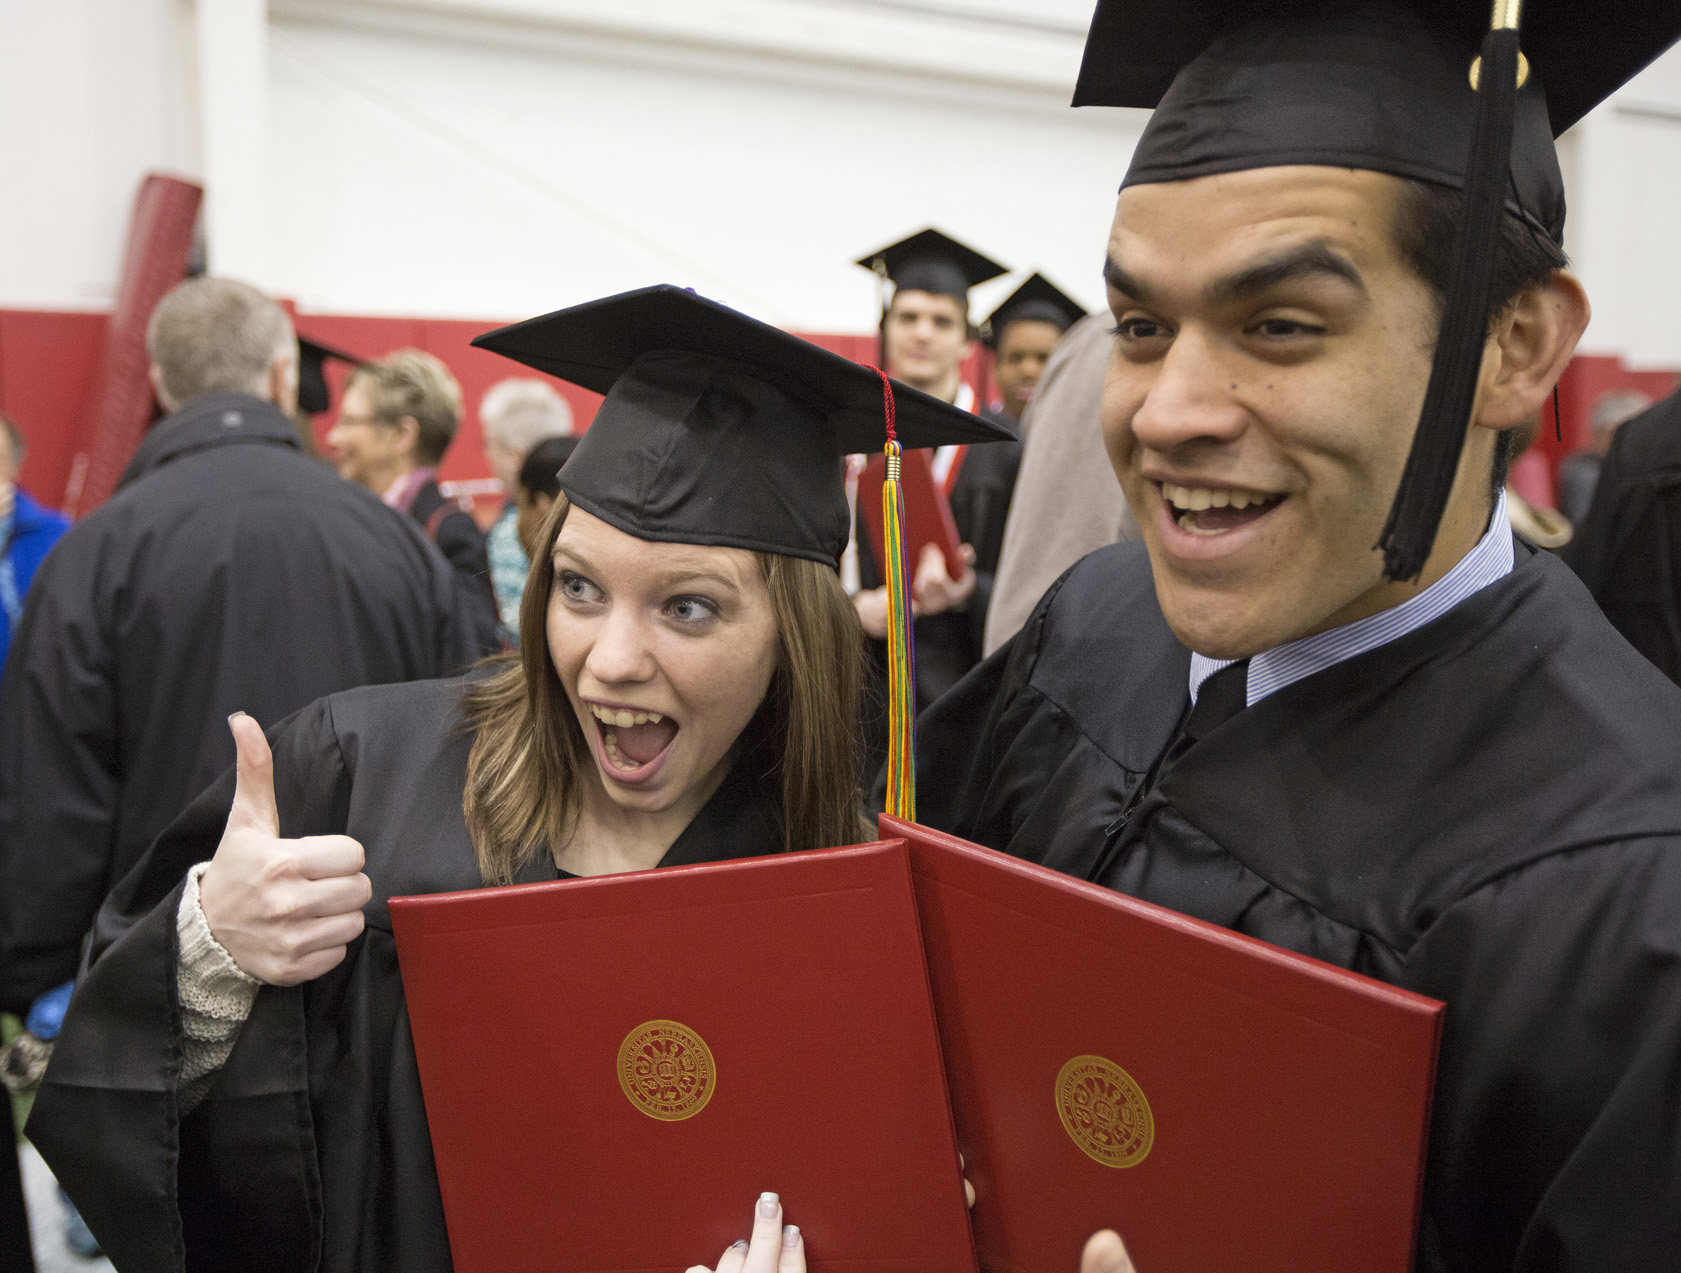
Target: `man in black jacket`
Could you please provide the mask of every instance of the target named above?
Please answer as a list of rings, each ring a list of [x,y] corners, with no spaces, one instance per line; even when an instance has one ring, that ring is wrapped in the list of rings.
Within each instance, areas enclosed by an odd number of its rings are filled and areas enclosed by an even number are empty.
[[[12,644],[0,698],[0,1008],[22,1014],[37,996],[74,976],[84,935],[107,892],[181,808],[234,760],[225,718],[238,709],[272,722],[338,689],[444,675],[469,664],[477,651],[458,578],[418,526],[305,456],[290,418],[296,390],[297,344],[284,312],[250,286],[198,278],[182,284],[161,301],[147,330],[153,382],[169,415],[143,440],[114,498],[70,530],[41,567]]]
[[[485,540],[474,520],[459,504],[442,496],[436,480],[437,468],[455,437],[463,410],[459,385],[440,359],[421,350],[406,349],[358,368],[347,382],[338,417],[327,438],[341,476],[363,486],[418,522],[458,572],[469,603],[482,653],[495,652],[501,645]]]
[[[1681,394],[1680,390],[1617,429],[1601,467],[1589,512],[1564,555],[1618,631],[1672,680],[1681,683]]]

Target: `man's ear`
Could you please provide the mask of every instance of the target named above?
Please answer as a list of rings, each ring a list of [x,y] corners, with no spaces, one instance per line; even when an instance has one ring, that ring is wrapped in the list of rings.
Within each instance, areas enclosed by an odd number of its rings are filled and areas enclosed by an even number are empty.
[[[149,366],[149,378],[155,397],[165,413],[172,413],[179,407],[164,389],[163,376],[160,366],[152,362]]]
[[[299,371],[299,363],[296,344],[294,343],[276,353],[270,365],[267,380],[267,398],[289,416],[296,414]]]
[[[1479,388],[1471,422],[1481,427],[1502,430],[1520,425],[1538,414],[1568,364],[1591,316],[1591,308],[1581,283],[1569,272],[1558,271],[1545,284],[1525,290],[1496,324],[1485,349]]]

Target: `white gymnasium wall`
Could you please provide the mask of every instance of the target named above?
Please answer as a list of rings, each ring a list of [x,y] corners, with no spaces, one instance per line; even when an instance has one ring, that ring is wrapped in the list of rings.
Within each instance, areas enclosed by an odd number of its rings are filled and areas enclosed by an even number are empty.
[[[103,309],[114,295],[131,204],[142,177],[150,170],[195,177],[201,171],[191,5],[183,0],[0,0],[0,308]]]
[[[1594,318],[1581,346],[1585,352],[1619,354],[1636,367],[1681,368],[1681,46],[1654,63],[1620,93],[1567,134],[1574,152],[1570,157],[1566,245],[1594,304]]]
[[[683,6],[698,29],[673,34],[650,21],[592,30],[569,20],[571,4],[533,1],[513,20],[510,5],[410,5],[400,14],[373,5],[277,5],[271,41],[271,105],[277,169],[289,175],[279,196],[276,263],[303,307],[381,313],[528,314],[653,281],[678,281],[788,327],[853,332],[869,328],[876,284],[850,262],[864,252],[932,222],[1009,265],[1042,269],[1092,306],[1102,301],[1099,265],[1114,192],[1142,118],[1132,111],[1072,112],[1065,105],[1078,62],[1083,14],[1036,29],[965,19],[938,10],[780,0],[703,0]],[[883,46],[844,47],[838,39],[863,18],[881,19]],[[873,65],[887,47],[899,52],[896,65]]]
[[[0,306],[99,307],[113,292],[129,200],[148,168],[204,177],[226,216],[209,221],[212,267],[249,276],[313,311],[497,318],[524,315],[655,280],[681,281],[778,323],[810,330],[864,332],[871,324],[875,284],[848,261],[882,242],[934,222],[1021,270],[1040,268],[1091,306],[1102,302],[1098,266],[1116,187],[1143,118],[1135,112],[1067,108],[1091,0],[268,0],[264,48],[223,50],[226,61],[261,68],[261,79],[199,74],[200,39],[241,39],[239,22],[206,22],[197,3],[263,10],[265,0],[0,0]],[[1681,366],[1681,324],[1672,318],[1681,264],[1681,52],[1673,52],[1570,134],[1563,149],[1571,202],[1569,244],[1597,308],[1584,348],[1650,366]],[[977,295],[977,314],[1002,294],[1002,283]],[[228,160],[230,137],[250,148],[240,165]]]

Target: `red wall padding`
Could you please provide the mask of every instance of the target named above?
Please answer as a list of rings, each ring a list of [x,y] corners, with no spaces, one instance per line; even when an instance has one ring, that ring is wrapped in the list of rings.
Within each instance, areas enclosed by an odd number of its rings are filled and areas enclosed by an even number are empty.
[[[1617,356],[1579,355],[1571,361],[1559,383],[1558,396],[1563,429],[1555,429],[1551,405],[1544,410],[1534,449],[1545,455],[1556,474],[1557,465],[1566,455],[1587,448],[1592,442],[1591,415],[1600,398],[1614,390],[1638,390],[1658,401],[1676,389],[1678,377],[1674,371],[1630,370]]]
[[[113,491],[155,412],[144,339],[147,325],[156,303],[184,277],[204,189],[197,184],[157,174],[145,176],[135,198],[115,305],[105,330],[99,366],[94,377],[77,451],[70,472],[62,504],[72,514],[98,506]]]
[[[0,310],[0,409],[19,424],[29,445],[19,483],[46,506],[61,506],[99,366],[107,315],[91,313]]]

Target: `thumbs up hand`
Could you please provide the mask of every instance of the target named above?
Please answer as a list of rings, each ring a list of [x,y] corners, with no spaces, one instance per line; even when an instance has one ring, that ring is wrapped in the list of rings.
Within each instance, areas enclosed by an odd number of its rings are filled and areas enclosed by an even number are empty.
[[[338,964],[365,925],[361,909],[372,897],[371,883],[363,872],[364,852],[357,840],[341,835],[281,839],[274,787],[272,754],[258,722],[241,712],[229,719],[237,750],[236,791],[223,837],[200,882],[200,903],[212,934],[245,973],[271,985],[294,985],[319,977]]]

